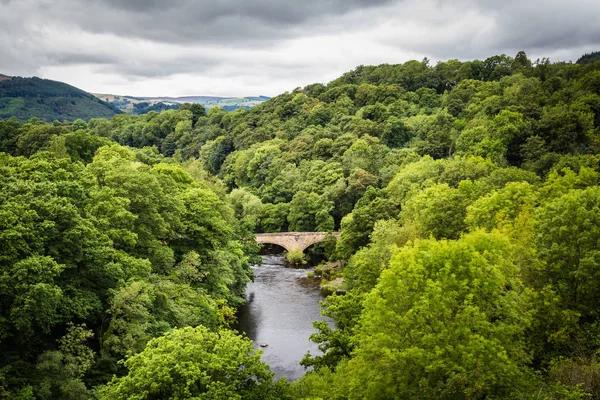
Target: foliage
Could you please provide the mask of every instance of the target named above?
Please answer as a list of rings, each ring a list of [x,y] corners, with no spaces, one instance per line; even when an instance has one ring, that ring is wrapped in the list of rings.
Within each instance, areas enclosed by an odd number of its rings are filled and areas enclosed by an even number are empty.
[[[272,379],[273,374],[265,363],[260,360],[260,351],[253,350],[251,341],[236,335],[230,331],[212,332],[205,327],[175,329],[166,335],[150,341],[142,352],[127,359],[124,363],[129,373],[121,378],[115,378],[98,392],[99,399],[151,399],[155,398],[198,399],[285,399],[286,386],[283,382],[275,383]]]
[[[230,206],[211,189],[212,183],[195,179],[177,164],[158,163],[152,166],[139,162],[132,151],[116,144],[97,149],[93,162],[80,147],[70,157],[68,151],[57,158],[52,152],[37,152],[29,158],[0,155],[0,168],[4,178],[0,184],[0,244],[0,350],[3,355],[0,366],[3,372],[2,388],[9,393],[17,393],[27,381],[39,398],[87,397],[87,390],[97,382],[101,383],[118,369],[116,362],[127,354],[141,351],[149,340],[179,326],[203,325],[215,329],[224,321],[220,315],[224,307],[235,307],[243,302],[243,290],[251,275],[249,263],[255,249],[242,243],[242,237]],[[70,357],[73,351],[87,356],[95,364],[76,367]],[[72,322],[84,323],[90,333],[74,338],[78,328],[68,328]],[[66,350],[62,336],[77,342],[78,350]]]
[[[591,62],[600,60],[600,52],[590,52],[592,53],[587,53],[582,56],[577,60],[577,64],[585,64]]]
[[[350,398],[378,399],[383,398],[395,399],[415,397],[436,399],[443,398],[480,398],[491,392],[500,397],[514,395],[525,385],[527,378],[524,368],[528,360],[524,338],[524,331],[531,321],[527,291],[518,276],[517,266],[511,259],[512,250],[508,240],[499,233],[486,234],[477,232],[454,242],[423,240],[396,252],[388,270],[384,271],[376,288],[366,298],[354,357],[348,364]],[[400,374],[385,373],[391,370],[403,372]]]
[[[588,57],[576,64],[529,60],[523,51],[513,57],[499,55],[483,60],[441,62],[431,66],[428,60],[358,67],[326,85],[316,84],[285,93],[248,110],[228,111],[187,104],[175,110],[49,124],[36,118],[0,120],[0,398],[68,398],[109,397],[288,398],[286,385],[275,382],[247,341],[224,329],[232,322],[258,252],[254,232],[340,231],[341,240],[309,247],[307,260],[338,257],[346,294],[328,297],[321,309],[334,323],[317,322],[312,336],[322,353],[306,356],[302,363],[315,368],[293,385],[291,396],[308,399],[483,398],[529,398],[568,399],[598,397],[600,318],[598,311],[600,224],[600,64]],[[28,95],[45,96],[56,89],[50,82],[38,82],[39,91],[10,86],[11,96],[0,99],[18,117]],[[289,253],[290,258],[301,263],[304,255]]]
[[[23,122],[34,117],[50,122],[56,120],[67,120],[72,121],[78,119],[88,120],[92,118],[110,118],[121,112],[117,108],[99,99],[88,93],[67,84],[35,77],[30,78],[13,77],[7,80],[0,80],[0,119],[15,117]]]
[[[303,252],[299,250],[293,250],[286,253],[286,260],[290,265],[295,266],[300,266],[306,264],[306,262],[305,257]]]

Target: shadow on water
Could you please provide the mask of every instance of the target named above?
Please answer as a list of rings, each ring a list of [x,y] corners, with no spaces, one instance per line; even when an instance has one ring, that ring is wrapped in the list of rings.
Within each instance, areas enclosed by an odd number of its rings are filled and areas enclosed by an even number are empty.
[[[253,308],[254,292],[246,294],[246,303],[238,309],[237,317],[238,323],[233,327],[253,340],[257,337],[258,327],[258,323],[260,320],[261,312],[260,308]]]
[[[290,380],[298,380],[306,371],[299,363],[306,353],[319,354],[317,345],[309,341],[310,334],[315,332],[311,322],[323,319],[320,313],[319,303],[323,298],[317,281],[307,278],[306,274],[311,269],[300,269],[286,268],[284,264],[284,255],[278,254],[263,255],[263,264],[253,267],[256,280],[248,285],[246,293],[247,303],[239,309],[237,329],[254,341],[255,348],[260,348],[264,353],[262,357],[271,367],[277,378],[285,376]]]
[[[254,293],[250,293],[247,297],[246,299],[246,303],[249,304],[253,302],[254,298]]]

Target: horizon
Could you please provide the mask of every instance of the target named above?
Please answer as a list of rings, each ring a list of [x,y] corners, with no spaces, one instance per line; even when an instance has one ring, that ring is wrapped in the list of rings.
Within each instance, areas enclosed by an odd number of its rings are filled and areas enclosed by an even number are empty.
[[[177,99],[189,97],[210,97],[226,99],[233,99],[253,97],[263,97],[272,98],[272,96],[260,95],[234,96],[222,96],[210,95],[196,94],[192,94],[177,96],[156,95],[146,96],[133,95],[129,94],[111,93],[87,92],[94,95],[109,95],[113,96],[117,95],[123,97],[125,97],[151,99],[170,98]],[[69,82],[63,82],[68,83]]]
[[[78,87],[67,81],[58,81],[53,79],[40,77],[41,76],[27,76],[11,75],[5,74],[0,72],[0,76],[4,76],[10,78],[34,78],[52,80],[58,82],[64,83],[79,89],[86,91],[88,93],[98,97],[97,95],[105,95],[126,97],[137,98],[171,98],[176,99],[188,97],[212,97],[226,99],[232,99],[254,97],[265,97],[269,99],[273,97],[261,94],[257,95],[231,96],[204,95],[202,94],[190,94],[178,96],[158,95],[154,95],[146,96],[126,94],[116,93],[112,93],[94,92],[88,91],[80,87]]]
[[[87,90],[66,80],[60,80],[33,75],[34,76],[23,76],[6,74],[0,72],[0,76],[6,76],[10,78],[18,77],[23,78],[33,78],[46,79],[64,83],[82,90],[97,97],[96,95],[106,95],[136,98],[152,99],[165,98],[171,98],[176,99],[188,97],[211,97],[227,99],[231,99],[253,97],[266,97],[269,99],[285,93],[289,93],[298,88],[302,88],[312,84],[322,84],[326,85],[332,81],[338,78],[345,73],[353,70],[362,65],[366,66],[375,64],[361,64],[342,72],[339,75],[327,81],[319,82],[311,82],[278,93],[267,95],[263,94],[253,95],[245,95],[241,96],[237,95],[205,94],[162,95],[152,94],[145,95],[116,93],[93,91]],[[535,58],[527,54],[528,58],[534,62],[546,58],[552,63],[574,63],[580,58],[585,55],[595,52],[594,50],[590,50],[578,55],[576,58],[567,60],[566,59],[554,60],[548,57],[539,56]],[[482,61],[489,57],[501,54],[491,54],[486,57],[470,59],[457,59],[462,62],[478,60]],[[435,65],[429,57],[422,58],[429,60],[429,66]],[[449,60],[437,60],[436,63],[443,62]],[[382,63],[376,65],[388,64],[392,63]],[[403,61],[415,61],[415,59]],[[506,55],[512,57],[511,53]],[[600,51],[600,46],[598,50]],[[402,63],[393,63],[400,64]]]

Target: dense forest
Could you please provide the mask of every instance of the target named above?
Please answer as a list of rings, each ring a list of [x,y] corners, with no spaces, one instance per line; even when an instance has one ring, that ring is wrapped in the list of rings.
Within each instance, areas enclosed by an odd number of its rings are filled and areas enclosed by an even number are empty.
[[[76,119],[88,120],[94,117],[110,118],[122,111],[84,91],[64,83],[35,77],[31,78],[13,77],[4,80],[0,74],[0,119],[6,119],[14,117],[23,122],[34,117],[50,122],[57,120],[61,121],[65,120],[72,121]]]
[[[533,62],[522,51],[513,58],[503,55],[467,62],[452,60],[431,65],[427,59],[397,65],[361,66],[326,85],[315,84],[283,94],[253,108],[231,111],[186,104],[176,110],[49,124],[37,119],[0,121],[0,397],[22,399],[364,399],[600,399],[600,314],[600,62],[591,59],[580,63],[551,63],[547,58]],[[320,321],[312,338],[322,349],[321,355],[306,355],[302,365],[313,368],[298,382],[275,381],[249,340],[229,330],[258,254],[253,232],[339,231],[342,239],[314,246],[308,257],[343,261],[343,268],[333,273],[344,279],[345,294],[328,296],[321,311],[335,321],[335,329]]]

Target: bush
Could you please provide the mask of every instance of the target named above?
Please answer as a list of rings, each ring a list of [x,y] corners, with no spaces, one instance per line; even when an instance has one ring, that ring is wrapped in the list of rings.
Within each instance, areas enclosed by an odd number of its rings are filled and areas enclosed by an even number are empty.
[[[298,267],[299,266],[305,265],[306,263],[305,257],[303,252],[298,250],[292,250],[294,251],[289,251],[286,256],[286,260],[290,265]]]

